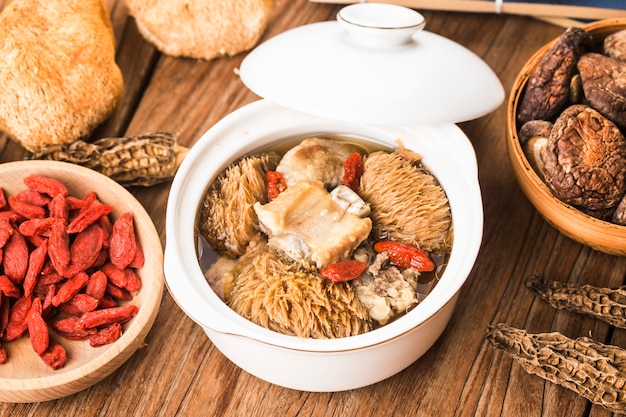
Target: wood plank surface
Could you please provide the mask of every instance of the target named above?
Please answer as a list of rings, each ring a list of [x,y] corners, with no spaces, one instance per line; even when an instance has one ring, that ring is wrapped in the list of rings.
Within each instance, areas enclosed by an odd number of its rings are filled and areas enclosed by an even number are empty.
[[[556,311],[534,297],[522,284],[528,274],[543,274],[559,280],[615,287],[623,284],[626,269],[626,259],[595,252],[562,236],[542,219],[519,189],[505,153],[505,104],[489,115],[460,125],[476,149],[485,213],[483,246],[445,333],[426,354],[406,370],[373,386],[337,393],[300,392],[275,386],[249,375],[227,360],[212,344],[199,327],[180,310],[167,291],[163,297],[160,312],[143,348],[116,372],[89,389],[59,400],[27,404],[0,403],[0,416],[244,416],[251,417],[284,416],[328,417],[333,416],[451,416],[598,417],[612,414],[568,390],[526,373],[519,365],[483,339],[488,324],[502,322],[534,332],[559,331],[571,337],[591,335],[596,339],[626,346],[626,333],[602,323],[567,312]],[[175,133],[182,145],[190,146],[217,121],[234,110],[258,98],[239,81],[236,71],[245,54],[208,61],[164,56],[142,38],[123,1],[107,0],[118,46],[117,59],[125,79],[125,94],[119,108],[94,134],[94,138],[164,131]],[[563,29],[529,17],[473,13],[422,11],[427,20],[427,29],[456,41],[482,57],[499,76],[507,93],[524,62],[541,46],[561,33]],[[279,2],[263,39],[304,24],[333,19],[341,5],[296,0]],[[165,213],[170,182],[148,188],[134,187],[130,189],[147,208],[165,245]],[[5,136],[0,136],[0,162],[23,159],[27,152]],[[0,8],[10,3],[0,1]]]

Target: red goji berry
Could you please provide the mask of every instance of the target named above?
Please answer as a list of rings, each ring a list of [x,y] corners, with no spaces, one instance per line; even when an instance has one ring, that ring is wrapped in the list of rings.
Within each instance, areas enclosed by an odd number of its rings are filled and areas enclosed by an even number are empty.
[[[48,204],[48,211],[49,217],[62,219],[67,220],[69,216],[69,210],[67,206],[66,197],[61,194],[58,194],[52,198]]]
[[[101,266],[100,270],[105,273],[111,283],[116,286],[122,288],[126,287],[127,283],[127,279],[126,274],[123,269],[121,269],[109,262],[108,262]]]
[[[99,330],[93,335],[89,337],[90,346],[97,347],[112,343],[119,339],[122,333],[122,329],[121,324],[115,323]]]
[[[28,326],[27,321],[27,316],[32,303],[32,298],[24,297],[20,297],[12,305],[9,317],[9,321],[5,330],[5,340],[10,341],[16,339],[22,335],[26,330]]]
[[[89,295],[98,300],[102,299],[102,298],[106,292],[106,289],[108,280],[106,274],[100,270],[99,270],[91,274],[85,290],[85,293]]]
[[[5,347],[0,343],[0,364],[3,364],[7,362],[8,358],[8,354]]]
[[[126,284],[124,288],[128,291],[132,293],[137,291],[141,288],[142,284],[141,280],[138,274],[134,270],[130,268],[126,268],[124,271],[126,276]]]
[[[49,343],[49,332],[48,327],[42,316],[42,304],[40,298],[34,298],[28,315],[28,331],[32,347],[38,355],[42,355],[47,350]]]
[[[364,273],[367,267],[366,263],[356,260],[346,260],[333,263],[320,270],[322,276],[334,282],[343,282],[352,280],[357,278]]]
[[[28,267],[23,283],[24,294],[26,297],[30,296],[36,284],[36,281],[42,269],[47,256],[47,241],[44,241],[41,246],[35,249],[30,253]]]
[[[24,178],[24,183],[30,188],[48,196],[53,197],[58,194],[61,194],[65,196],[69,194],[67,189],[64,184],[56,180],[49,177],[38,175],[31,175]]]
[[[55,271],[50,272],[44,274],[42,269],[42,274],[37,281],[37,286],[47,286],[52,284],[56,284],[64,280],[64,277],[59,274]]]
[[[18,231],[24,236],[42,235],[47,235],[49,236],[52,224],[53,224],[55,219],[52,217],[46,217],[44,218],[29,219],[20,223],[18,227]]]
[[[4,217],[0,217],[0,248],[4,247],[8,241],[11,235],[15,232],[8,219]]]
[[[95,329],[79,329],[78,326],[79,316],[70,316],[69,317],[55,318],[50,321],[50,327],[54,329],[58,333],[64,337],[73,340],[84,340],[98,331]]]
[[[3,339],[5,331],[9,321],[10,309],[11,308],[10,301],[4,294],[0,294],[0,339]]]
[[[395,241],[382,241],[374,243],[374,250],[379,253],[386,252],[390,261],[394,264],[402,268],[412,268],[421,272],[432,271],[434,268],[434,263],[430,258],[428,252],[415,246]]]
[[[133,298],[131,294],[126,290],[123,288],[118,287],[111,283],[108,283],[107,286],[106,290],[106,294],[107,294],[118,300],[130,300]]]
[[[10,222],[16,223],[23,220],[25,218],[14,211],[15,210],[9,209],[11,210],[0,211],[0,218],[5,218]]]
[[[67,226],[67,233],[71,234],[80,232],[98,220],[101,216],[106,216],[112,212],[114,208],[113,206],[102,204],[96,201],[87,208],[82,210],[73,218]]]
[[[71,308],[71,310],[79,313],[83,313],[95,310],[98,306],[99,300],[87,294],[83,293],[76,293],[71,299],[64,303],[59,306],[61,308],[66,306]],[[75,314],[74,312],[70,314]]]
[[[118,306],[118,304],[116,300],[108,294],[106,294],[100,299],[99,306],[97,306],[101,309],[109,308]]]
[[[70,195],[66,196],[66,200],[67,204],[69,210],[82,209],[86,208],[92,205],[97,199],[96,193],[92,191],[85,195],[85,197],[81,199]]]
[[[52,303],[55,307],[68,301],[76,294],[88,283],[89,277],[85,272],[80,272],[78,273],[61,284],[52,300]]]
[[[70,277],[79,272],[84,271],[93,265],[100,255],[104,239],[104,233],[98,224],[94,223],[89,226],[81,232],[77,233],[73,241],[70,246],[70,263],[66,270],[64,275]]]
[[[53,306],[52,303],[53,298],[56,293],[56,286],[54,285],[48,285],[48,286],[44,295],[43,294],[44,298],[42,305],[43,313],[45,317]]]
[[[8,241],[4,247],[3,265],[5,274],[15,283],[20,283],[23,279],[26,273],[28,266],[29,250],[27,242],[25,238],[19,233],[17,232],[12,234]]]
[[[48,349],[42,354],[40,356],[44,362],[53,369],[55,370],[59,369],[64,366],[67,360],[67,354],[65,348],[57,342],[50,338]]]
[[[0,293],[3,293],[7,297],[14,298],[18,298],[22,295],[20,290],[16,284],[5,275],[0,275]]]
[[[37,218],[41,218],[45,217],[47,213],[46,210],[42,207],[23,202],[12,196],[9,196],[8,199],[9,206],[17,213],[21,216],[30,219]]]
[[[132,268],[140,268],[144,265],[145,261],[145,258],[143,250],[138,241],[136,244],[137,251],[136,249],[136,254],[134,258],[128,266]]]
[[[4,190],[1,186],[0,189],[0,209],[4,209],[6,206],[7,205],[6,198],[4,191]]]
[[[363,172],[363,168],[361,159],[361,155],[358,153],[354,153],[348,157],[344,163],[342,184],[349,187],[354,191],[357,192],[359,188],[360,184],[360,180],[362,176]]]
[[[279,194],[287,189],[287,184],[282,174],[276,171],[268,171],[266,174],[266,184],[268,200],[271,201],[276,198]]]
[[[114,265],[123,270],[132,262],[136,255],[137,247],[137,243],[135,233],[133,216],[129,211],[120,216],[113,224],[111,234],[109,240],[109,252],[110,262]]]
[[[36,190],[28,189],[20,192],[16,194],[15,198],[25,203],[41,207],[47,206],[51,199],[49,196],[43,195]]]
[[[121,324],[128,321],[133,318],[138,311],[137,306],[130,304],[121,306],[95,310],[95,311],[85,313],[80,318],[78,322],[78,329],[93,328],[108,325],[115,323],[119,323]]]
[[[56,271],[63,276],[64,273],[70,261],[70,249],[69,251],[70,240],[64,220],[56,218],[52,225],[51,230],[48,247],[48,253],[51,263]]]

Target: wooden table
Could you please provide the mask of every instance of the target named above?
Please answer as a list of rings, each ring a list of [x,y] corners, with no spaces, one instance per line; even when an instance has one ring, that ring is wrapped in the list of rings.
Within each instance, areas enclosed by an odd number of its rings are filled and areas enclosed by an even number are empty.
[[[534,332],[559,331],[571,337],[590,335],[596,339],[626,346],[626,333],[594,320],[565,312],[557,312],[533,296],[522,284],[528,274],[543,274],[564,281],[585,282],[614,287],[622,285],[626,271],[626,259],[599,253],[565,238],[542,219],[518,187],[507,158],[505,143],[505,104],[489,115],[460,125],[475,146],[484,201],[485,223],[483,244],[471,276],[461,291],[459,303],[445,333],[423,357],[401,373],[375,385],[351,391],[335,393],[299,392],[275,386],[249,375],[231,363],[210,342],[200,328],[180,310],[169,294],[165,292],[158,317],[142,348],[117,371],[93,387],[71,396],[54,401],[31,404],[0,404],[1,416],[242,416],[465,416],[606,416],[610,413],[568,390],[526,373],[519,365],[483,339],[488,324],[502,322]],[[239,81],[236,70],[245,54],[208,61],[174,58],[161,54],[141,37],[123,1],[107,0],[118,44],[117,59],[126,81],[125,97],[114,115],[97,130],[93,137],[120,136],[167,130],[176,134],[181,144],[190,146],[217,121],[234,110],[258,98]],[[478,54],[496,71],[507,92],[526,59],[546,42],[559,35],[563,29],[529,17],[424,11],[428,30],[450,38]],[[281,1],[264,39],[296,26],[334,18],[341,5],[312,3],[305,0]],[[164,245],[166,201],[170,183],[131,190],[150,212]],[[22,159],[26,152],[3,135],[0,139],[0,162]]]

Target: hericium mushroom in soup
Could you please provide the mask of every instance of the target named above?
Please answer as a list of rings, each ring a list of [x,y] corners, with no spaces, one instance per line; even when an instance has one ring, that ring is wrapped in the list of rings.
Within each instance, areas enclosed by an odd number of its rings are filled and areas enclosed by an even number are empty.
[[[299,139],[286,146],[251,153],[232,163],[209,187],[198,211],[197,228],[199,260],[208,282],[229,307],[250,321],[277,332],[307,338],[336,338],[361,334],[391,322],[411,310],[431,291],[445,267],[452,246],[453,230],[450,206],[445,192],[436,179],[422,163],[421,156],[405,148],[399,140],[397,149],[372,148],[369,143],[349,138],[328,136]]]

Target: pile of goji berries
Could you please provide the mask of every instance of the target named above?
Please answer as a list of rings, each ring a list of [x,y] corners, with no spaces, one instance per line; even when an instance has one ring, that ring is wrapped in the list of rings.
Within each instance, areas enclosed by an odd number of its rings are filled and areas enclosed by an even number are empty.
[[[135,270],[144,264],[144,255],[135,235],[133,214],[125,212],[113,222],[109,216],[114,208],[99,201],[94,191],[81,198],[71,196],[63,183],[45,176],[32,175],[24,178],[26,188],[13,196],[7,196],[0,187],[0,364],[8,360],[7,349],[1,344],[28,335],[34,350],[46,364],[56,370],[67,362],[67,352],[53,334],[73,340],[89,340],[90,345],[96,347],[116,341],[122,335],[122,324],[130,320],[139,309],[128,301],[133,299],[132,294],[141,288],[141,281]]]

